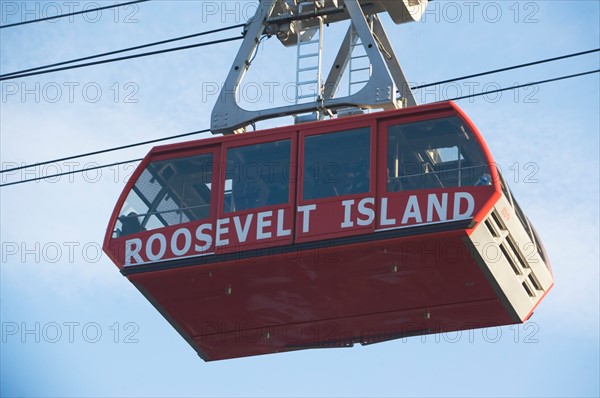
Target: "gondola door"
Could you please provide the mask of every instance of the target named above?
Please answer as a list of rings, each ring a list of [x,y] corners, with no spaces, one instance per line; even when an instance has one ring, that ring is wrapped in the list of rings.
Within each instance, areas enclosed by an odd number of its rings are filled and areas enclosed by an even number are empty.
[[[253,251],[276,246],[291,245],[293,237],[293,200],[295,196],[295,186],[296,170],[295,166],[296,142],[292,133],[285,134],[248,136],[245,140],[231,141],[222,146],[221,183],[219,214],[216,227],[216,239],[217,253],[227,253]]]
[[[296,220],[296,243],[337,238],[374,232],[376,208],[375,197],[375,145],[374,122],[366,120],[357,125],[350,122],[341,122],[326,129],[319,127],[300,132],[299,177]]]

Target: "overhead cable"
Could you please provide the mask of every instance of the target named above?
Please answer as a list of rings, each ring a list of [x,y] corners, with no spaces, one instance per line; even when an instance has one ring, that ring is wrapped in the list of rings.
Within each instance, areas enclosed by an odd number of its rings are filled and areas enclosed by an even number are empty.
[[[596,70],[568,75],[539,81],[521,85],[508,87],[490,91],[462,96],[450,99],[455,101],[472,97],[476,97],[499,92],[512,90],[533,85],[538,85],[592,74],[596,73],[600,73],[600,69]],[[8,183],[0,184],[0,187],[22,184],[24,183],[53,178],[66,175],[73,174],[120,165],[142,161],[142,159],[135,159],[126,161],[77,170],[70,171],[47,176],[40,177],[17,181]],[[38,165],[51,163],[59,160],[55,160],[12,169],[4,171],[16,170],[28,167],[32,167]],[[90,154],[84,154],[63,158],[64,159],[72,159],[83,156],[87,156]],[[122,147],[117,147],[106,150],[98,151],[102,153],[120,149]],[[139,144],[132,144],[123,147],[131,147]],[[202,130],[202,132],[206,132],[209,130]],[[143,143],[139,143],[141,146]]]
[[[121,53],[159,45],[182,40],[193,38],[216,33],[245,26],[243,24],[240,24],[231,26],[197,33],[164,40],[113,51],[93,55],[46,65],[23,70],[0,75],[0,78],[16,75],[24,74],[24,73],[36,71],[69,64],[88,60]]]
[[[0,170],[0,174],[3,173],[16,171],[33,167],[36,167],[69,160],[101,154],[135,147],[145,145],[189,136],[209,132],[211,129],[207,129],[181,134],[141,142],[125,145],[85,153],[41,162],[2,170]]]
[[[51,69],[42,70],[28,73],[16,74],[4,77],[0,77],[0,81],[17,79],[31,76],[44,74],[61,71],[74,69],[103,64],[143,57],[188,49],[218,44],[243,39],[243,36],[239,36],[196,44],[160,50],[144,53],[114,58],[86,63],[74,65]]]
[[[539,85],[552,82],[588,75],[600,72],[600,68],[596,70],[594,70],[575,74],[558,77],[519,85],[492,90],[453,98],[444,100],[445,101],[457,101],[463,99],[481,96],[510,90],[514,90],[520,88],[532,86]]]
[[[94,170],[117,166],[132,163],[138,162],[143,160],[141,157],[140,159],[136,159],[109,164],[92,167],[60,173],[23,180],[6,183],[0,184],[0,187],[10,186],[15,185],[47,179],[59,177],[72,174],[81,173]]]
[[[444,84],[475,77],[479,77],[496,73],[517,69],[531,66],[555,61],[584,55],[600,51],[600,48],[596,48],[598,49],[589,50],[565,55],[536,61],[517,65],[493,70],[459,77],[422,85],[411,87],[412,90],[415,90],[432,86]]]

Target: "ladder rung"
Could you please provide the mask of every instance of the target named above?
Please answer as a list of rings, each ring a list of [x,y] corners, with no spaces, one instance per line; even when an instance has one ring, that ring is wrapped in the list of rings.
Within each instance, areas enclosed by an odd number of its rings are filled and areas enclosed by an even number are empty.
[[[297,84],[298,86],[303,85],[313,84],[318,83],[318,80],[309,80],[311,81],[306,81],[298,82]]]
[[[308,67],[304,68],[298,69],[298,72],[303,72],[308,71],[317,70],[320,68],[316,67]]]
[[[351,57],[352,60],[364,58],[366,58],[369,56],[367,55],[362,55],[358,56],[355,56]]]
[[[301,41],[300,40],[299,45],[306,45],[311,44],[318,43],[321,41],[318,39],[312,39],[314,40],[305,41]]]
[[[362,68],[352,69],[349,71],[354,72],[369,70],[372,68],[368,67],[364,67],[366,68]]]
[[[301,95],[297,97],[297,99],[312,98],[316,98],[316,95],[314,94],[309,94],[305,95]]]
[[[319,55],[319,53],[308,53],[310,54],[299,55],[298,58],[303,58],[318,57]]]
[[[362,80],[364,81],[352,82],[351,81],[350,85],[354,85],[358,84],[367,83],[370,81],[368,80]]]

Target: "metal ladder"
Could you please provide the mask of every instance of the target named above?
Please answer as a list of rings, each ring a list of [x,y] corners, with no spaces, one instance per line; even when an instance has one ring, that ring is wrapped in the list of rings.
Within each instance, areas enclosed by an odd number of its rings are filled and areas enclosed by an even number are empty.
[[[381,22],[376,13],[366,20],[363,3],[387,10],[386,4],[403,15],[397,15],[401,23],[420,20],[423,9],[413,14],[417,6],[425,0],[398,1],[350,0],[261,0],[255,16],[246,25],[244,39],[222,88],[220,100],[216,102],[211,115],[211,133],[216,134],[232,134],[246,132],[249,126],[259,121],[286,116],[294,116],[297,123],[312,120],[319,120],[351,109],[397,109],[403,106],[415,106],[416,101]],[[241,107],[236,94],[245,75],[250,67],[256,50],[265,32],[275,34],[286,47],[297,46],[297,62],[296,89],[284,105],[255,110],[248,110]],[[338,22],[348,20],[357,33],[353,36],[349,27],[343,43],[339,48],[332,66],[324,80],[321,63],[323,43],[324,24]],[[360,79],[358,68],[359,54],[350,54],[351,37],[360,38],[369,60],[370,69],[366,83],[362,88],[358,85],[365,82],[365,78]],[[354,62],[351,81],[353,89],[359,91],[349,95],[337,95],[341,82],[347,78],[350,56]],[[319,29],[319,40],[312,40]],[[403,101],[397,101],[397,89]],[[308,51],[311,44],[319,48]],[[310,96],[307,88],[312,85]],[[304,12],[298,12],[301,4]],[[302,74],[315,74],[307,77]]]
[[[297,44],[296,88],[295,104],[322,100],[323,88],[322,54],[323,52],[323,18],[319,17],[319,24],[316,28],[318,31],[318,35],[315,39],[314,31],[308,30],[300,33]],[[299,13],[302,14],[302,9],[306,6],[317,7],[319,2],[303,2],[298,6]]]
[[[348,95],[351,95],[355,93],[363,86],[368,83],[371,76],[371,64],[369,61],[369,57],[366,52],[356,30],[352,26],[352,39],[350,42],[350,55],[348,63]],[[365,80],[364,75],[364,71],[368,71],[368,76]],[[367,59],[368,66],[364,66],[364,60]],[[358,60],[363,60],[362,63]],[[356,87],[360,84],[361,87]]]
[[[362,41],[358,35],[356,30],[352,25],[352,29],[350,45],[350,53],[348,69],[348,95],[351,95],[359,91],[370,79],[372,72],[372,67],[367,54],[364,48]],[[365,80],[365,71],[368,71],[368,75]],[[366,59],[368,65],[365,67],[364,60]],[[358,61],[363,60],[362,63]]]

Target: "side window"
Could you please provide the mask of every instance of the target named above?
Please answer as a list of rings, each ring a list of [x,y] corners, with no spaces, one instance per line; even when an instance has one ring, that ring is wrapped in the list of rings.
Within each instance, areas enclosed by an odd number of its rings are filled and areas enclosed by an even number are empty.
[[[224,187],[224,212],[230,212],[242,211],[260,207],[284,204],[289,203],[290,174],[291,170],[291,140],[265,143],[227,149],[226,173]]]
[[[311,200],[344,195],[367,193],[370,189],[370,159],[371,155],[370,128],[366,127],[347,131],[319,135],[307,136],[304,140],[303,200]]]
[[[115,232],[117,236],[122,236],[202,219],[209,217],[210,212],[213,166],[213,158],[212,153],[175,159],[153,162],[143,171],[128,196],[120,212]]]
[[[387,181],[387,192],[394,192],[408,190],[441,188],[482,185],[492,185],[491,177],[488,165],[480,148],[473,135],[462,122],[459,118],[455,117],[445,118],[392,126],[388,128]]]

